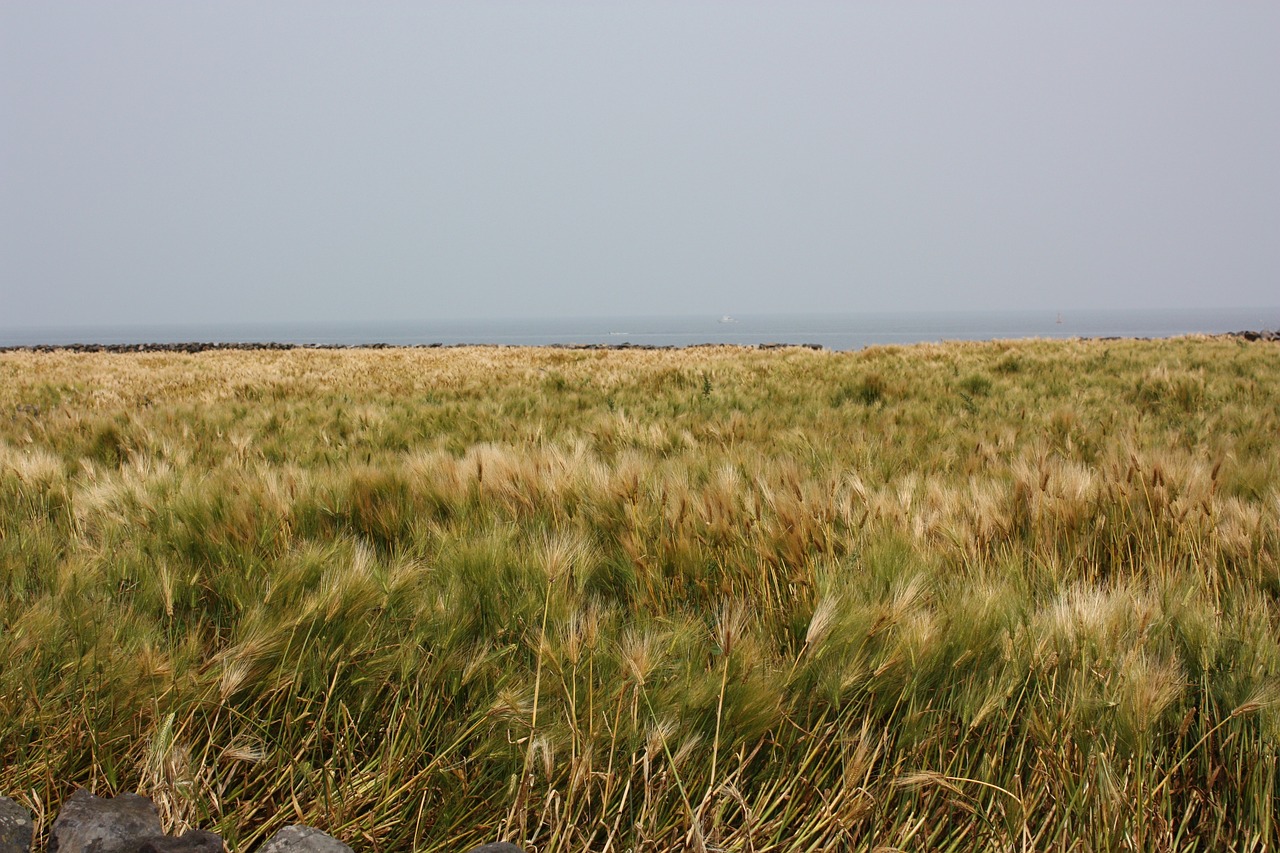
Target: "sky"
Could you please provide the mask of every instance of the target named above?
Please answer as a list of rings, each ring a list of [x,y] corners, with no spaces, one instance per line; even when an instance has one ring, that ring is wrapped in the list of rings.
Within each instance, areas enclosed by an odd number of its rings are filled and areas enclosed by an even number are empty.
[[[0,2],[0,327],[215,322],[307,322],[618,315],[1247,306],[1280,305],[1280,4],[1272,2],[447,3],[58,1]]]

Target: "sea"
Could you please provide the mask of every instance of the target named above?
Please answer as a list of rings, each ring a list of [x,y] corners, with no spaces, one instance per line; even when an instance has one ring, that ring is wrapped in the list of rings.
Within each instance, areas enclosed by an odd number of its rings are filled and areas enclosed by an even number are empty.
[[[856,350],[876,345],[1034,338],[1153,338],[1280,328],[1280,307],[1246,308],[1047,311],[933,311],[795,314],[557,317],[493,320],[431,320],[386,322],[302,323],[214,323],[25,327],[0,327],[0,346],[167,343],[276,343],[356,346],[374,344],[399,346],[479,344],[517,346],[584,345],[690,346],[702,344],[760,345],[765,344],[816,345],[829,350]]]

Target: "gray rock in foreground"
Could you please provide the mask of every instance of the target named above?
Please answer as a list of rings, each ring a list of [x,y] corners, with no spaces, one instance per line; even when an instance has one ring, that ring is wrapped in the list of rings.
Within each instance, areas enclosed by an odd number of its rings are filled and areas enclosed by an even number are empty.
[[[130,793],[121,794],[113,798],[100,798],[82,789],[76,791],[63,805],[50,830],[49,853],[134,853],[142,842],[164,836],[155,807],[149,799]]]
[[[526,853],[523,849],[513,844],[506,842],[492,842],[474,848],[468,853]]]
[[[165,836],[148,839],[137,848],[137,853],[223,853],[225,846],[221,836],[204,830],[190,830],[181,836]]]
[[[33,823],[30,813],[16,802],[6,797],[0,797],[0,853],[28,853],[31,847],[33,836]]]
[[[257,853],[353,853],[350,847],[337,839],[316,829],[300,825],[291,825],[280,830],[259,849]]]

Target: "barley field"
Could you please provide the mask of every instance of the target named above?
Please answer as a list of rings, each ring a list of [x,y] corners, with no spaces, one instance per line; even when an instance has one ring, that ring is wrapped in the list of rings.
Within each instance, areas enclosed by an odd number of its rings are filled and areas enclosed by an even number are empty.
[[[233,851],[250,851],[283,824],[309,823],[364,851],[454,851],[501,837],[542,853],[651,851],[990,850],[1269,850],[1279,846],[1277,755],[1280,715],[1280,346],[1191,337],[1164,341],[1034,341],[884,347],[849,353],[707,347],[665,352],[485,348],[127,354],[0,353],[0,787],[46,822],[76,786],[151,795],[170,831],[196,826],[221,831]]]

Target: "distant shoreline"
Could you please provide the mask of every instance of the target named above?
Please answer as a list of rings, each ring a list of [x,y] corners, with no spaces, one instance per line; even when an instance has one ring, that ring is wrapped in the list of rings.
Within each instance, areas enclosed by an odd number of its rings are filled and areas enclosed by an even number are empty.
[[[380,342],[347,344],[343,343],[214,342],[189,342],[183,343],[79,344],[51,344],[0,346],[0,352],[33,352],[42,353],[65,352],[133,354],[138,353],[171,353],[192,354],[209,351],[284,351],[301,350],[320,351],[457,349],[468,348],[610,351],[644,350],[649,351],[671,351],[692,349],[729,347],[750,350],[767,350],[797,348],[819,351],[827,348],[815,343],[782,343],[741,344],[708,342],[683,345],[662,345],[622,342],[614,344],[586,343],[515,344],[482,342],[460,343],[393,344]]]
[[[856,351],[871,346],[960,340],[977,341],[1034,339],[1165,338],[1194,334],[1215,335],[1243,330],[1280,328],[1280,306],[1208,309],[1082,310],[1064,314],[1048,311],[925,311],[804,314],[739,314],[727,325],[719,315],[627,316],[454,320],[434,319],[393,322],[257,322],[192,324],[0,327],[0,349],[110,347],[119,352],[154,351],[184,352],[211,349],[357,348],[456,346],[507,346],[677,349],[700,345],[815,345],[831,351]]]
[[[20,352],[39,353],[63,352],[128,354],[155,353],[193,354],[210,351],[277,351],[312,350],[316,351],[418,349],[454,349],[467,347],[554,349],[586,351],[626,351],[630,350],[667,351],[720,347],[735,347],[748,350],[807,349],[817,351],[827,350],[822,344],[803,342],[776,342],[745,344],[707,342],[683,345],[620,343],[559,343],[537,344],[475,343],[455,343],[393,344],[381,342],[356,343],[206,342],[171,342],[167,343],[93,343],[35,344],[0,346],[0,353]],[[1280,342],[1280,330],[1244,330],[1221,333],[1196,333],[1156,337],[1136,336],[1101,336],[1076,338],[1080,340],[1114,341],[1125,340],[1141,341],[1168,340],[1191,336],[1236,339],[1249,342]],[[995,338],[989,340],[1025,340],[1034,338]],[[984,342],[965,339],[955,339],[968,343]],[[913,344],[892,344],[907,347]]]

